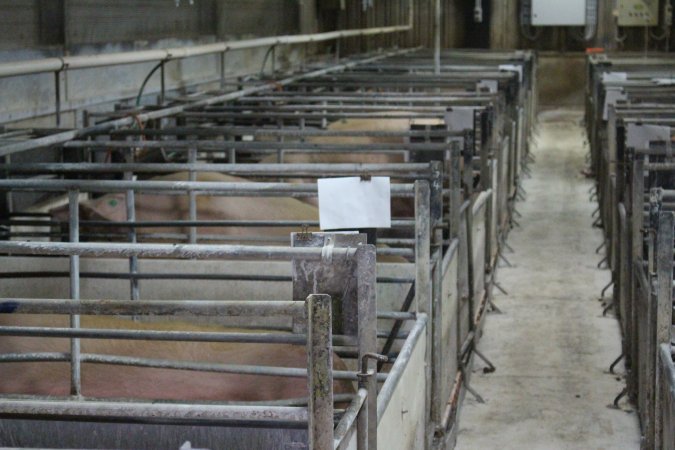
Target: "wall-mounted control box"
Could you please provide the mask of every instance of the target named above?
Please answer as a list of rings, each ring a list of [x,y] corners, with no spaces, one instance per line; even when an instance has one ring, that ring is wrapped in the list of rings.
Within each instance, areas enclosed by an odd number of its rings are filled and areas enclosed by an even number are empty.
[[[586,23],[586,0],[531,0],[531,24],[534,26],[584,26]]]
[[[618,25],[630,27],[633,26],[657,26],[659,22],[659,0],[618,0]]]

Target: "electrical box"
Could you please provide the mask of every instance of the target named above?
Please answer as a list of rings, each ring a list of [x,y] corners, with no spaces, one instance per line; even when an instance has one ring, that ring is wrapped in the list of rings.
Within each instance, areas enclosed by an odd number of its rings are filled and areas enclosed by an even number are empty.
[[[618,0],[618,26],[657,26],[659,22],[659,0]]]
[[[585,26],[586,22],[586,0],[531,0],[532,9],[531,12],[531,24],[534,26]]]

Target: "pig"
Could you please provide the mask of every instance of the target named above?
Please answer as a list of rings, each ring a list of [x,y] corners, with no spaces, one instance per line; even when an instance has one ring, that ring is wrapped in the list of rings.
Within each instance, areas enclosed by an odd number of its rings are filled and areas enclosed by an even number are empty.
[[[357,152],[313,153],[309,151],[299,153],[290,153],[284,156],[283,162],[296,164],[305,163],[343,163],[366,164],[391,164],[407,162],[404,152],[373,153]],[[330,123],[327,129],[331,131],[393,131],[402,132],[409,131],[412,125],[420,125],[435,126],[444,124],[443,119],[413,119],[407,118],[371,119],[366,118],[362,119],[345,119]],[[307,138],[307,142],[323,144],[341,144],[348,145],[371,144],[402,144],[406,142],[406,138],[398,137],[373,137],[343,136],[339,137],[323,136],[312,136]],[[410,199],[396,198],[392,200],[391,210],[394,217],[414,217],[414,202]],[[278,162],[277,155],[271,155],[262,159],[261,163],[274,163]],[[313,205],[318,206],[317,198],[307,198],[302,200]],[[301,183],[311,181],[304,179],[294,179],[288,181]],[[397,112],[388,112],[394,114]]]
[[[202,401],[271,401],[308,396],[306,378],[275,377],[122,366],[82,363],[82,395],[87,397],[112,398],[156,399],[197,402]],[[307,355],[303,345],[272,344],[212,343],[81,339],[82,353],[229,364],[307,368]],[[68,362],[26,362],[22,363],[0,363],[0,394],[17,394],[55,396],[70,395],[70,369]],[[224,331],[221,327],[174,322],[142,323],[113,317],[95,316],[81,316],[82,328],[113,329],[206,331]],[[34,338],[3,336],[0,340],[0,353],[47,352],[69,352],[69,339],[45,338]],[[68,327],[68,316],[0,314],[0,326]],[[350,381],[336,380],[333,391],[337,394],[355,392]],[[347,370],[343,361],[334,355],[334,370]]]
[[[197,220],[276,220],[317,221],[319,214],[316,206],[293,198],[275,197],[237,197],[197,196]],[[189,208],[187,196],[153,195],[137,194],[135,198],[136,220],[141,221],[184,220],[189,219]],[[127,221],[126,196],[122,193],[113,193],[80,203],[80,215],[82,220]],[[286,238],[290,243],[290,233],[302,231],[302,227],[198,227],[198,234],[220,234],[226,236],[241,236],[270,237],[270,243],[279,245],[279,240],[273,238]],[[143,234],[160,233],[187,233],[189,228],[163,227],[137,229],[139,241],[146,242],[159,239],[147,239]],[[197,181],[214,182],[249,182],[245,179],[218,173],[201,173],[197,175]],[[86,232],[97,233],[124,232],[123,227],[112,231],[110,227],[82,227],[82,233],[86,239]],[[154,181],[185,181],[188,177],[187,173],[182,172],[153,178]],[[68,206],[52,210],[52,215],[59,220],[68,220]],[[403,258],[392,256],[380,256],[378,262],[406,262]],[[317,227],[308,227],[307,231],[318,231]],[[255,243],[266,243],[263,238]],[[218,241],[208,241],[214,244]]]
[[[318,210],[313,206],[293,198],[275,197],[241,197],[197,196],[197,220],[261,220],[265,219],[311,221],[318,221]],[[135,198],[136,219],[140,221],[189,220],[189,205],[187,196],[137,194]],[[126,203],[126,197],[124,193],[113,193],[80,203],[80,214],[82,220],[127,221]],[[257,234],[272,237],[289,237],[291,232],[300,231],[300,227],[198,227],[200,234],[220,234],[230,236],[236,236]],[[196,181],[209,182],[246,182],[249,180],[218,173],[199,173]],[[160,227],[156,228],[137,228],[138,235],[154,233],[187,233],[189,228]],[[186,171],[153,178],[157,181],[185,181],[189,178]],[[67,220],[67,207],[57,209],[52,211],[53,216],[61,220]],[[94,230],[98,232],[111,232],[109,227]],[[125,230],[119,229],[113,231],[120,232]]]

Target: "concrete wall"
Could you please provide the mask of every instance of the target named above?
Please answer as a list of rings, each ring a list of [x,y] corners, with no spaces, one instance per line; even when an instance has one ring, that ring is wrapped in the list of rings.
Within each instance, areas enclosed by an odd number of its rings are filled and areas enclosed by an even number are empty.
[[[0,0],[0,27],[3,31],[0,41],[0,63],[54,56],[96,54],[193,45],[228,39],[299,33],[302,16],[307,28],[316,27],[316,10],[312,2],[303,3],[296,0],[195,0],[191,6],[189,0],[182,0],[177,8],[174,0],[52,0]],[[110,109],[115,102],[136,96],[143,81],[156,63],[150,63],[105,68],[67,71],[60,78],[62,126],[82,126],[83,109]],[[0,124],[48,127],[55,126],[55,78],[53,74],[36,75],[0,79]],[[191,86],[220,79],[220,56],[205,56],[170,62],[166,65],[167,89],[188,92]],[[260,72],[266,49],[229,52],[226,59],[226,75],[231,77]],[[293,47],[278,49],[276,68],[287,68],[299,62],[304,49]],[[147,85],[145,93],[150,94],[144,101],[153,102],[160,88],[160,78],[158,72]]]

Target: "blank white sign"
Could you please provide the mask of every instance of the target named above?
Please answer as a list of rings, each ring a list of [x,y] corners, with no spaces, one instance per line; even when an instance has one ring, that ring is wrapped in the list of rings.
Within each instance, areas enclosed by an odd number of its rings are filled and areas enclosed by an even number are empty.
[[[348,177],[346,178],[318,179],[318,189],[320,220],[320,229],[325,230],[355,229],[362,228],[391,228],[391,190],[389,177],[374,177],[369,180],[363,180],[358,177]]]
[[[586,23],[586,0],[532,0],[532,25],[537,26],[584,26]]]

